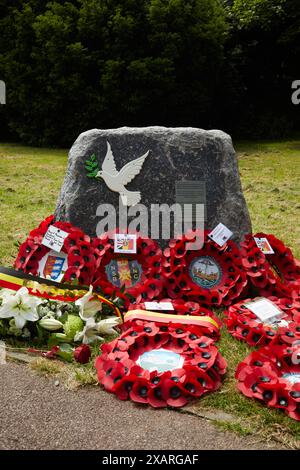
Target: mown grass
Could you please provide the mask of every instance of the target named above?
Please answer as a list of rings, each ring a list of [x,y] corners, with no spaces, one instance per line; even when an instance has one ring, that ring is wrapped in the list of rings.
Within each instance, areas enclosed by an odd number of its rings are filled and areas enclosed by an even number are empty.
[[[44,358],[38,358],[30,363],[30,368],[40,375],[45,376],[53,376],[68,389],[73,390],[79,387],[89,385],[98,385],[96,371],[94,367],[94,363],[95,359],[99,353],[99,345],[95,345],[91,348],[92,352],[92,356],[88,364],[82,365],[74,361],[70,363],[65,363],[58,360],[51,360]]]
[[[0,236],[0,264],[10,266],[17,252],[14,242],[24,240],[30,230],[37,226],[42,219],[53,212],[65,171],[67,159],[67,151],[61,150],[39,149],[8,144],[0,144],[0,213],[1,217]]]
[[[296,256],[300,257],[299,235],[300,197],[300,141],[287,141],[283,142],[239,142],[235,144],[238,156],[242,184],[252,220],[254,231],[263,231],[267,233],[273,233],[291,247]],[[0,144],[0,201],[1,215],[0,238],[0,264],[10,266],[17,252],[14,242],[24,240],[29,231],[33,228],[45,217],[53,212],[60,187],[63,179],[67,161],[67,151],[32,148],[9,144]],[[217,423],[222,427],[245,435],[254,434],[260,439],[266,440],[275,439],[289,447],[300,447],[300,424],[292,420],[279,411],[270,410],[254,400],[249,400],[237,391],[234,375],[237,364],[252,350],[244,344],[236,341],[224,330],[218,347],[228,362],[228,376],[220,391],[209,395],[194,405],[200,409],[219,409],[232,414],[236,418],[230,423]],[[64,365],[62,371],[54,367],[52,371],[64,380],[69,388],[73,388],[81,384],[96,384],[96,379],[92,360],[86,367],[76,364]],[[38,359],[32,367],[42,373],[51,374],[47,360]]]
[[[236,144],[239,160],[239,166],[242,184],[250,213],[254,231],[262,231],[266,233],[272,233],[292,248],[295,255],[300,258],[300,227],[299,223],[300,215],[300,141],[289,141],[285,142],[275,142],[254,143],[244,142]]]
[[[220,342],[218,344],[220,352],[226,359],[228,364],[228,370],[225,382],[219,391],[213,394],[208,395],[195,404],[196,409],[220,410],[232,414],[233,420],[228,423],[217,423],[223,427],[237,432],[243,435],[255,435],[258,439],[266,441],[275,440],[289,447],[296,448],[300,448],[300,424],[287,416],[279,410],[272,410],[254,400],[248,399],[237,391],[234,375],[238,363],[241,361],[253,350],[245,344],[234,340],[227,331],[223,328]]]

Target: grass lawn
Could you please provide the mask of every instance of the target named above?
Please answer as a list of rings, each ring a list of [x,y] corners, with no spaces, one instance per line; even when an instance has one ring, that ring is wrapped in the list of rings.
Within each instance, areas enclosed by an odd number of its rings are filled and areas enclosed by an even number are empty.
[[[13,242],[24,240],[31,229],[35,227],[45,217],[53,212],[63,179],[67,161],[67,150],[39,149],[10,144],[0,144],[0,201],[1,215],[0,238],[0,264],[10,266],[18,251]],[[236,142],[235,146],[238,153],[241,179],[252,220],[254,231],[262,231],[276,235],[292,248],[296,256],[300,258],[299,233],[300,199],[300,141],[286,141],[284,142]],[[237,392],[234,378],[235,366],[251,351],[249,347],[233,339],[224,330],[219,344],[220,350],[228,362],[228,377],[220,391],[210,395],[199,401],[193,408],[220,409],[235,416],[232,422],[218,422],[219,425],[243,434],[254,434],[261,440],[275,439],[293,448],[300,447],[300,424],[292,420],[279,411],[272,411],[254,401],[248,399]],[[92,367],[56,365],[39,359],[34,367],[42,373],[53,374],[64,374],[77,383],[97,383]]]

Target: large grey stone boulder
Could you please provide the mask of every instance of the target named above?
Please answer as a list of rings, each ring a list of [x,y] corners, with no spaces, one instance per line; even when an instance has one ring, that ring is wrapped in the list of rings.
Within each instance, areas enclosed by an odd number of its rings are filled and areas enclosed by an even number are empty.
[[[207,219],[205,228],[212,229],[220,222],[226,225],[234,234],[233,238],[238,242],[242,239],[243,235],[251,231],[251,222],[241,187],[236,156],[230,136],[218,130],[207,131],[196,128],[172,128],[158,127],[134,128],[122,127],[124,128],[105,130],[95,129],[82,133],[77,139],[69,152],[68,167],[55,212],[56,219],[70,222],[84,230],[89,235],[94,236],[99,218],[96,214],[98,204],[111,203],[117,208],[119,204],[119,194],[109,188],[114,186],[111,180],[88,178],[85,164],[94,153],[100,169],[107,154],[108,142],[115,160],[116,170],[121,170],[125,164],[143,156],[142,161],[136,164],[140,167],[133,173],[139,173],[126,184],[126,191],[141,192],[141,203],[148,207],[152,204],[172,204],[176,203],[175,184],[181,181],[205,181],[206,185]],[[130,168],[121,180],[126,182],[130,177]],[[112,168],[111,160],[107,167]]]

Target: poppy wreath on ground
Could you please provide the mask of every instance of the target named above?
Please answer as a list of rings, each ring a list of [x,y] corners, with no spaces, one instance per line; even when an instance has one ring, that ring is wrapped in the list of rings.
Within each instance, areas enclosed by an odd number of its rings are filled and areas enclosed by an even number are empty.
[[[221,247],[219,246],[208,237],[208,231],[204,235],[204,244],[202,248],[197,250],[187,250],[187,243],[195,242],[197,233],[196,231],[185,234],[180,238],[169,241],[169,247],[164,250],[163,271],[166,291],[171,298],[179,297],[188,300],[193,300],[204,305],[230,305],[234,299],[238,298],[245,288],[247,283],[246,274],[242,265],[240,251],[234,242],[230,240]]]
[[[213,320],[214,324],[218,326],[218,329],[214,328],[209,323],[201,328],[205,328],[204,334],[216,340],[217,341],[220,337],[220,330],[222,326],[222,322],[220,320],[212,311],[200,306],[197,302],[186,302],[181,299],[174,299],[164,298],[159,301],[159,303],[169,303],[173,306],[173,310],[164,311],[164,315],[169,315],[171,319],[171,317],[177,315],[186,315],[198,317],[208,317]],[[144,302],[139,304],[130,304],[128,307],[128,311],[140,309],[141,310],[148,310]],[[183,321],[184,324],[184,318]]]
[[[299,288],[293,289],[291,292],[291,298],[296,302],[300,302],[300,285]]]
[[[20,245],[18,254],[14,266],[16,269],[35,276],[38,274],[39,262],[51,249],[41,244],[50,224],[64,231],[69,233],[65,240],[61,251],[67,255],[68,266],[63,278],[62,282],[72,282],[76,280],[82,285],[90,285],[96,268],[96,262],[95,251],[90,242],[90,238],[78,228],[69,223],[65,222],[54,221],[54,216],[50,216],[43,221],[38,227],[31,231],[25,242]]]
[[[238,381],[238,388],[245,396],[258,399],[269,407],[283,409],[291,418],[300,421],[300,351],[299,344],[292,346],[273,344],[253,352],[247,356],[245,360],[238,365],[235,376]]]
[[[282,343],[291,344],[296,340],[300,340],[300,302],[294,302],[290,299],[271,297],[267,299],[275,304],[282,312],[282,318],[273,323],[262,322],[245,304],[255,301],[257,299],[248,299],[231,306],[224,313],[225,317],[224,321],[231,335],[237,339],[245,342],[251,346],[265,346],[276,339]]]
[[[250,234],[246,235],[243,243],[241,243],[242,259],[243,265],[247,273],[248,278],[251,283],[256,289],[259,294],[267,296],[291,297],[294,290],[300,290],[300,262],[294,258],[291,250],[285,246],[283,242],[271,234],[259,233],[254,235]],[[264,254],[256,244],[254,237],[259,238],[267,238],[275,254]]]
[[[111,342],[101,345],[102,355],[97,358],[95,364],[99,381],[107,391],[115,394],[119,399],[124,400],[130,399],[135,402],[148,404],[154,407],[183,407],[191,398],[200,398],[203,394],[217,390],[220,386],[227,367],[225,359],[220,355],[213,339],[204,335],[202,327],[195,324],[187,324],[144,320],[135,319],[123,324],[123,332],[119,338]],[[160,371],[154,369],[156,362],[148,362],[144,354],[151,352],[154,357],[158,353],[162,357],[168,356],[165,369]],[[170,352],[173,360],[173,369],[170,363]]]
[[[163,285],[161,273],[161,263],[162,253],[157,243],[153,240],[149,238],[143,238],[137,232],[137,250],[136,254],[126,254],[114,253],[114,237],[112,233],[106,233],[91,241],[97,256],[97,268],[93,280],[93,285],[95,288],[100,287],[102,292],[109,295],[115,294],[129,303],[128,295],[138,303],[144,300],[151,300],[158,297],[162,291]]]

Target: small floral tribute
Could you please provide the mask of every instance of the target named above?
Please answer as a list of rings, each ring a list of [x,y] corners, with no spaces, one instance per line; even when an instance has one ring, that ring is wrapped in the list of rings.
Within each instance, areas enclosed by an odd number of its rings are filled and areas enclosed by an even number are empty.
[[[249,355],[238,365],[235,377],[238,381],[238,388],[245,396],[259,400],[270,408],[277,408],[283,410],[292,418],[300,422],[300,349],[299,344],[295,345],[284,345],[273,344],[253,352]]]
[[[261,298],[253,299],[247,299],[229,307],[224,313],[225,317],[224,321],[231,335],[237,339],[245,342],[251,346],[266,346],[276,338],[280,338],[280,342],[290,343],[296,340],[300,340],[300,303],[285,298],[269,297],[268,301],[278,308],[280,314],[276,317],[264,320],[258,317],[249,307],[255,300],[259,300]]]
[[[97,258],[97,268],[93,278],[93,283],[94,287],[100,286],[101,290],[104,294],[112,295],[114,293],[128,302],[128,296],[138,303],[144,300],[151,300],[158,297],[162,291],[163,285],[161,270],[161,263],[162,253],[156,241],[149,238],[144,238],[136,233],[136,254],[123,253],[114,253],[114,241],[113,234],[106,233],[98,238],[93,239],[92,244],[94,250]]]
[[[184,324],[171,321],[168,315],[157,314],[156,321],[149,321],[145,320],[146,311],[140,320],[138,315],[126,321],[122,326],[123,331],[120,337],[110,343],[102,345],[102,354],[95,361],[99,381],[107,391],[113,393],[122,400],[130,399],[135,402],[148,404],[154,407],[182,407],[191,399],[216,390],[220,387],[226,371],[226,362],[219,352],[212,338],[207,336],[207,330],[203,329],[194,319],[195,324]]]
[[[105,335],[117,335],[115,328],[120,322],[120,318],[116,316],[106,316],[112,313],[112,309],[107,308],[107,304],[100,301],[92,292],[92,288],[82,296],[73,301],[64,301],[45,298],[35,295],[23,286],[18,290],[4,289],[0,290],[0,337],[11,337],[32,342],[36,344],[48,345],[51,349],[46,357],[61,356],[68,360],[70,351],[73,354],[73,346],[77,344],[88,345],[98,341],[104,341]],[[87,356],[87,348],[76,349],[75,359],[82,363]]]
[[[243,268],[240,251],[234,242],[229,240],[221,247],[210,239],[207,232],[205,232],[203,247],[197,250],[188,250],[186,244],[196,242],[197,232],[190,232],[177,239],[169,241],[169,247],[165,249],[164,254],[163,270],[167,294],[172,298],[182,298],[186,300],[194,300],[200,304],[217,306],[222,305],[230,305],[234,299],[238,298],[244,289],[247,283],[246,273]]]
[[[300,291],[300,262],[294,258],[292,251],[280,240],[271,234],[258,233],[254,235],[250,234],[245,236],[244,242],[241,243],[242,257],[242,264],[247,273],[248,280],[255,289],[257,294],[268,296],[289,297],[296,297],[296,292],[293,296],[293,291]],[[273,253],[264,253],[262,249],[258,247],[255,239],[266,239],[269,243],[272,249]]]
[[[15,269],[37,276],[40,262],[45,255],[50,252],[50,248],[41,243],[50,225],[69,233],[65,240],[61,252],[67,254],[67,268],[61,282],[67,282],[71,283],[75,281],[82,285],[90,286],[96,267],[96,262],[95,251],[91,243],[90,237],[85,234],[78,228],[67,222],[54,221],[54,216],[49,216],[35,229],[31,231],[25,242],[20,245],[18,255],[14,265]],[[46,279],[48,273],[46,271],[44,276]]]

